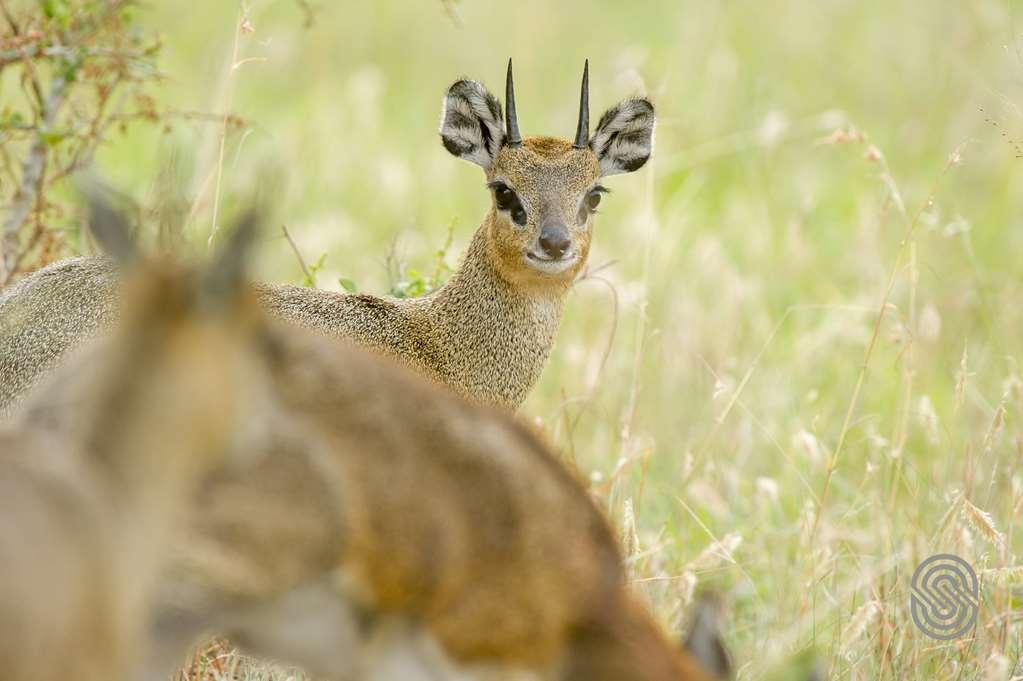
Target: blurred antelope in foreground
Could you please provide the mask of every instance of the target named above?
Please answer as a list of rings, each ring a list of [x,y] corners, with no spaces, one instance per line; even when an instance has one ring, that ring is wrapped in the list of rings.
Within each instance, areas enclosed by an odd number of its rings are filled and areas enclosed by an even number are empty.
[[[251,225],[242,229],[218,263],[197,278],[158,264],[131,264],[123,286],[127,300],[121,329],[81,367],[74,409],[82,426],[73,433],[51,429],[45,422],[13,424],[0,431],[0,665],[4,678],[13,681],[115,681],[134,677],[148,619],[147,605],[170,532],[198,483],[228,452],[251,367],[244,366],[253,336],[249,326],[256,303],[243,288],[240,267]],[[93,227],[98,238],[118,253],[130,257],[119,219],[103,204],[94,205]]]
[[[300,664],[317,678],[404,681],[423,679],[508,678],[577,681],[692,681],[709,678],[694,658],[668,639],[626,586],[617,539],[586,490],[530,430],[503,413],[471,404],[397,366],[353,346],[346,348],[319,336],[268,325],[265,358],[277,400],[270,413],[252,415],[270,426],[273,440],[251,468],[214,475],[204,487],[190,535],[182,539],[163,596],[156,637],[171,644],[164,662],[179,663],[198,634],[220,634],[250,653]]]
[[[698,632],[693,648],[715,666],[708,669],[679,644],[668,640],[645,607],[628,591],[616,536],[586,490],[535,434],[502,411],[473,404],[363,348],[267,319],[249,326],[260,359],[252,375],[267,386],[250,405],[244,422],[257,425],[263,435],[242,439],[243,463],[213,471],[201,486],[187,530],[173,537],[170,564],[157,588],[150,636],[153,654],[144,666],[148,679],[164,681],[201,636],[220,634],[250,653],[300,665],[320,679],[412,681],[419,679],[537,679],[567,681],[703,681],[721,664],[716,629]],[[83,359],[64,366],[33,395],[22,416],[27,427],[45,427],[66,438],[88,426],[78,410],[90,403],[89,363]],[[224,362],[230,353],[214,352],[208,356]]]
[[[264,284],[257,287],[262,304],[273,314],[294,323],[356,341],[385,352],[473,400],[516,408],[536,383],[554,343],[568,289],[587,261],[594,224],[594,214],[604,192],[601,177],[638,170],[651,155],[655,120],[653,105],[645,98],[626,99],[602,114],[591,137],[589,121],[588,64],[584,70],[575,139],[521,136],[516,112],[512,68],[508,63],[504,120],[500,101],[476,81],[458,80],[446,92],[440,132],[444,147],[454,155],[483,167],[492,202],[457,271],[441,289],[421,298],[397,299],[360,294],[344,294],[293,286]],[[0,413],[11,408],[41,376],[58,365],[65,353],[106,328],[116,319],[117,267],[106,258],[80,258],[53,264],[27,277],[0,295]]]

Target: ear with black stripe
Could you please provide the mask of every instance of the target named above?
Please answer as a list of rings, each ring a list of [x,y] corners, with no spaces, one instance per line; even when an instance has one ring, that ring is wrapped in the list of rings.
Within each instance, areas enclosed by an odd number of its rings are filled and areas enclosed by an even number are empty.
[[[500,101],[490,93],[478,82],[470,80],[460,80],[450,87],[445,95],[440,131],[444,147],[453,155],[488,169],[505,140],[505,132]]]
[[[633,98],[621,102],[607,111],[602,115],[588,144],[599,160],[603,176],[632,172],[642,167],[650,157],[652,151],[655,122],[654,108],[651,102],[644,98]]]

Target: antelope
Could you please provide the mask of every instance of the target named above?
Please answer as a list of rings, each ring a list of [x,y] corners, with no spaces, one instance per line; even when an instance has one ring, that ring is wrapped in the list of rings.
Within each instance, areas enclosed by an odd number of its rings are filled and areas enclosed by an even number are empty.
[[[693,653],[670,640],[626,584],[617,538],[589,493],[541,439],[506,410],[473,403],[370,349],[264,316],[249,326],[258,357],[253,373],[263,399],[252,401],[244,421],[261,426],[262,436],[242,439],[237,464],[214,469],[201,484],[186,529],[168,537],[170,560],[156,588],[145,679],[163,681],[201,636],[221,634],[249,653],[301,666],[318,678],[339,680],[530,679],[549,681],[706,681],[715,677],[694,653],[710,650],[709,661],[719,666],[716,630],[690,637]],[[83,355],[63,365],[31,395],[19,417],[24,424],[67,439],[89,425],[80,415],[92,362]]]
[[[160,265],[132,266],[125,278],[126,301],[123,325],[102,347],[95,350],[78,376],[76,410],[82,426],[72,434],[56,432],[44,423],[13,423],[0,429],[0,666],[12,681],[116,681],[135,677],[140,648],[146,639],[149,600],[164,557],[164,539],[178,521],[199,480],[224,466],[252,367],[246,366],[251,332],[246,328],[256,303],[241,285],[240,258],[244,239],[234,239],[233,246],[202,279]],[[97,204],[93,224],[99,240],[117,239],[110,211]],[[236,233],[245,238],[251,225]]]
[[[583,71],[578,122],[574,140],[549,137],[521,137],[516,111],[511,60],[506,75],[506,109],[502,120],[502,103],[475,80],[458,80],[446,91],[440,129],[442,144],[452,155],[479,165],[485,172],[492,205],[474,235],[458,269],[444,286],[423,298],[405,299],[338,293],[287,285],[263,284],[256,286],[262,305],[272,314],[300,326],[351,339],[392,356],[474,401],[517,409],[537,381],[553,346],[568,291],[588,259],[596,209],[606,191],[601,178],[634,171],[644,166],[652,151],[655,117],[653,105],[645,98],[626,99],[604,113],[590,136],[588,61]],[[52,370],[67,352],[112,324],[116,318],[116,265],[106,258],[78,258],[53,264],[25,278],[0,295],[0,411],[9,410],[42,375]]]

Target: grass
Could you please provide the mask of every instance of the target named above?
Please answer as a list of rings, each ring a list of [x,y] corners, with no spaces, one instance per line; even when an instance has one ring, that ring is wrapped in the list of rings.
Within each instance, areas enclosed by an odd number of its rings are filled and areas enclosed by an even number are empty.
[[[222,3],[182,21],[179,3],[153,3],[143,18],[164,34],[166,83],[160,97],[180,110],[221,110],[228,102],[247,128],[178,124],[170,135],[139,129],[101,150],[100,166],[114,182],[144,197],[168,148],[178,149],[199,168],[187,195],[200,198],[187,236],[203,248],[214,224],[260,181],[277,188],[276,209],[294,244],[280,232],[267,236],[258,270],[266,280],[303,281],[297,247],[323,287],[387,292],[391,243],[410,268],[429,273],[454,221],[454,253],[464,247],[488,203],[479,169],[448,157],[435,134],[442,91],[464,73],[500,89],[504,60],[515,56],[520,120],[526,134],[572,134],[580,65],[589,56],[595,110],[642,89],[654,96],[659,112],[656,159],[640,173],[608,180],[615,192],[601,209],[590,266],[598,272],[575,287],[551,363],[522,411],[586,472],[628,542],[630,575],[668,627],[680,627],[694,590],[711,587],[725,594],[739,679],[761,679],[790,656],[812,647],[833,679],[1004,679],[1023,676],[1023,543],[1017,520],[1023,516],[1023,305],[1023,162],[1016,139],[1023,135],[1023,51],[1016,3],[998,0],[938,4],[921,0],[767,0],[756,3],[628,3],[526,0],[501,6],[470,0],[454,5],[390,0],[334,6],[253,0],[242,9],[253,30],[238,28],[238,5]],[[910,621],[908,583],[917,562],[938,551],[959,553],[982,574],[982,602],[977,629],[959,641],[940,643],[923,637]]]

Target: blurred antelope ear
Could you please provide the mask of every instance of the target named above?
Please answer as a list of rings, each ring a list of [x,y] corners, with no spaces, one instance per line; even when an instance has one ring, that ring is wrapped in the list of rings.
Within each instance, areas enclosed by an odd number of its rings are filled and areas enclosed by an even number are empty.
[[[213,264],[203,273],[201,289],[206,298],[219,304],[229,304],[243,292],[247,284],[247,269],[257,234],[261,226],[261,216],[264,211],[261,207],[252,208],[237,221],[228,239],[221,245],[220,250]]]
[[[453,155],[488,169],[505,139],[501,103],[478,82],[470,80],[460,80],[450,87],[445,95],[440,131],[443,145]]]
[[[633,98],[621,102],[604,113],[598,123],[589,145],[598,158],[603,176],[635,171],[644,165],[652,152],[655,121],[654,108],[650,101],[644,98]]]
[[[131,230],[123,212],[114,207],[112,200],[119,199],[125,203],[125,198],[117,195],[115,191],[96,177],[88,177],[76,183],[79,193],[85,197],[89,207],[89,228],[102,249],[122,265],[133,264],[141,258]]]
[[[723,643],[719,625],[721,617],[721,604],[719,598],[713,594],[707,593],[699,597],[696,602],[689,632],[683,643],[683,647],[701,664],[708,673],[719,679],[732,679],[732,666],[730,656]]]

